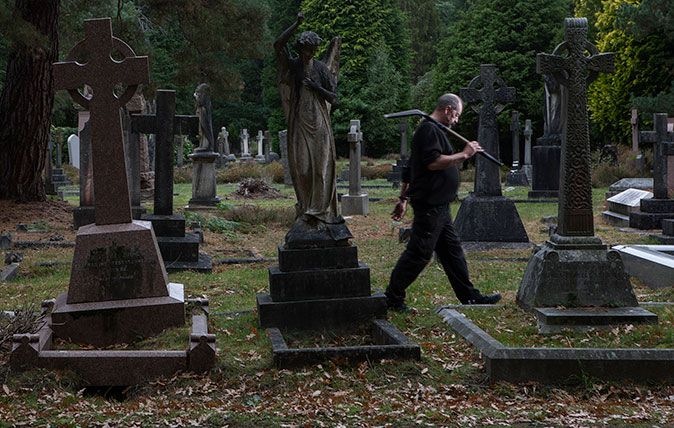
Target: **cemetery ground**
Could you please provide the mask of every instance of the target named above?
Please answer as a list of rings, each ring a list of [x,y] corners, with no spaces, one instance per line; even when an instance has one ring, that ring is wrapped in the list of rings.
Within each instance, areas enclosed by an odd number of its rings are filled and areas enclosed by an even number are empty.
[[[18,374],[8,370],[9,340],[0,335],[0,426],[26,425],[82,425],[261,426],[412,425],[487,426],[510,425],[572,426],[618,425],[657,426],[674,422],[674,386],[601,382],[583,376],[570,385],[546,386],[538,384],[488,383],[485,377],[480,353],[447,326],[435,312],[439,306],[458,303],[439,264],[433,262],[410,288],[408,304],[415,309],[410,314],[390,313],[389,318],[403,333],[422,346],[421,362],[374,361],[351,365],[330,362],[289,371],[273,368],[271,345],[264,331],[258,327],[254,295],[268,289],[268,273],[293,216],[293,188],[273,183],[281,195],[273,198],[236,198],[237,184],[218,184],[218,193],[224,200],[215,216],[188,214],[188,219],[201,221],[205,240],[202,249],[214,258],[213,274],[186,272],[169,274],[170,281],[185,284],[186,294],[195,297],[205,295],[210,299],[210,330],[217,335],[218,361],[209,375],[180,374],[122,390],[95,390],[83,387],[72,374],[36,370]],[[504,306],[491,309],[464,309],[472,320],[499,340],[516,346],[577,347],[674,347],[674,307],[648,308],[661,316],[658,326],[626,326],[608,330],[559,334],[543,338],[535,333],[535,318],[516,307],[515,296],[532,249],[469,249],[467,256],[472,279],[482,293],[502,292]],[[399,191],[389,188],[364,188],[372,199],[369,216],[347,219],[362,261],[370,267],[373,290],[383,289],[404,245],[398,242],[398,225],[388,217]],[[24,256],[18,279],[1,285],[0,309],[37,308],[42,300],[52,298],[67,288],[73,248],[18,249]],[[0,231],[11,231],[13,241],[61,239],[74,242],[69,205],[77,205],[77,198],[68,197],[65,202],[56,201],[40,204],[0,203]],[[606,244],[653,243],[645,233],[625,232],[602,223],[606,187],[593,190],[596,232]],[[541,218],[558,214],[556,203],[515,203],[532,243],[541,244],[549,233]],[[313,336],[292,336],[304,346],[353,343],[364,339],[357,334],[321,332]],[[139,348],[184,348],[184,331],[168,331],[158,338],[130,345]],[[639,301],[674,301],[673,290],[652,290],[632,279]],[[175,185],[175,208],[186,206],[192,189],[186,182]],[[527,188],[504,188],[504,195],[516,200],[526,200]],[[225,264],[217,260],[258,257],[262,262]],[[473,183],[463,182],[459,198],[466,197]],[[364,185],[389,185],[384,179],[364,181]],[[15,231],[18,223],[28,225],[28,232]],[[412,222],[409,212],[404,223]]]

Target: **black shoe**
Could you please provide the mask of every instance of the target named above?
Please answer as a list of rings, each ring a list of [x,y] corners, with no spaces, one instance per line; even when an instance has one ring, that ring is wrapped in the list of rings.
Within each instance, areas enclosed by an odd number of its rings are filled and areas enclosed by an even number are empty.
[[[476,305],[483,304],[481,305],[491,304],[495,304],[500,301],[502,297],[500,293],[494,293],[496,294],[485,295],[481,295],[476,298],[467,301],[462,304],[471,305]]]
[[[388,305],[388,309],[397,312],[403,313],[407,313],[411,312],[409,307],[405,304],[403,303],[399,303],[401,304]]]

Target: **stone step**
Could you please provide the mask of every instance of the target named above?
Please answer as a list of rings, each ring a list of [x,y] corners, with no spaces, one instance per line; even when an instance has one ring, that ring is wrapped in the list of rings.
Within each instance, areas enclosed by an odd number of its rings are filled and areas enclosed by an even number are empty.
[[[256,300],[260,326],[264,328],[272,327],[305,329],[328,328],[357,324],[375,319],[382,319],[386,318],[387,309],[386,298],[382,292],[370,296],[333,299],[309,300],[289,302],[274,302],[269,294],[258,294]]]
[[[278,247],[279,267],[279,271],[286,272],[303,271],[317,269],[332,269],[355,268],[359,267],[357,247],[352,245],[346,246],[319,248],[297,249],[286,249],[281,246]]]
[[[666,213],[635,212],[630,214],[630,227],[642,230],[661,229],[663,220],[670,219],[674,219],[674,212]],[[647,200],[643,200],[643,202]]]
[[[199,259],[199,235],[191,233],[186,233],[184,237],[158,236],[157,241],[163,259],[166,265],[177,261],[186,262],[197,262]]]
[[[275,302],[307,300],[369,296],[371,294],[370,275],[369,267],[363,263],[359,263],[359,267],[355,268],[331,269],[283,272],[276,266],[269,268],[270,295]]]
[[[537,318],[539,332],[542,334],[555,334],[564,329],[585,330],[596,327],[606,327],[618,325],[633,324],[658,324],[658,315],[639,307],[626,307],[624,308],[535,308],[534,312]]]

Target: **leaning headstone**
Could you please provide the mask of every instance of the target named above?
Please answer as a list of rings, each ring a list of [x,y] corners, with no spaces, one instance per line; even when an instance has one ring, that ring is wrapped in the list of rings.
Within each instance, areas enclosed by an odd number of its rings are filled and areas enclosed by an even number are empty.
[[[73,370],[89,385],[130,385],[153,376],[164,376],[193,368],[205,346],[191,346],[187,352],[103,350],[51,351],[52,338],[95,346],[106,346],[119,343],[127,343],[155,335],[168,328],[182,326],[185,322],[184,289],[182,284],[169,283],[150,222],[132,221],[120,110],[138,89],[138,85],[149,82],[148,57],[138,57],[126,43],[112,36],[112,24],[110,18],[85,21],[86,38],[75,46],[65,61],[53,65],[54,88],[69,90],[73,99],[91,111],[92,157],[95,186],[95,223],[78,229],[68,290],[47,305],[47,323],[37,334],[15,335],[10,363],[15,370],[32,366]],[[193,323],[193,335],[200,336],[199,343],[203,345],[214,340]],[[94,96],[85,99],[78,90],[85,83],[91,87]],[[122,94],[114,95],[118,84],[126,88]],[[117,51],[124,59],[112,59],[112,51]]]
[[[199,121],[199,145],[189,157],[193,161],[192,182],[192,197],[189,202],[187,209],[209,209],[213,208],[221,201],[217,194],[217,190],[215,166],[215,160],[219,157],[218,153],[214,152],[214,141],[212,127],[212,106],[209,93],[209,86],[202,82],[195,91],[196,111]]]
[[[74,168],[80,169],[80,140],[78,136],[73,134],[68,137],[67,141],[69,154],[70,163]]]
[[[511,113],[511,123],[510,128],[512,136],[511,143],[512,141],[512,151],[513,157],[512,168],[506,178],[506,184],[509,186],[528,186],[529,184],[525,173],[520,164],[520,145],[519,141],[520,125],[519,112],[514,109]]]
[[[259,163],[265,163],[266,161],[266,156],[265,158],[263,143],[264,145],[264,136],[263,131],[259,130],[256,138],[257,144],[257,154],[255,157],[255,161]]]
[[[283,166],[284,176],[284,184],[289,186],[293,185],[291,175],[288,164],[288,159],[287,136],[287,130],[283,130],[279,132],[279,143],[281,154],[281,162]]]
[[[356,215],[360,215],[367,216],[369,209],[369,201],[367,193],[362,192],[361,187],[361,146],[363,139],[363,135],[360,128],[360,120],[351,120],[350,125],[350,130],[347,136],[347,140],[350,146],[349,157],[349,190],[348,195],[341,196],[341,202],[342,214],[347,216]]]
[[[528,237],[514,203],[509,199],[501,195],[500,168],[479,155],[476,159],[474,190],[462,203],[455,218],[456,230],[462,241],[471,242],[517,242],[528,243]],[[478,140],[485,150],[498,158],[499,152],[498,126],[496,120],[497,116],[504,108],[503,103],[515,101],[515,89],[507,86],[497,74],[497,66],[483,63],[480,67],[480,74],[471,81],[468,87],[461,89],[461,96],[465,104],[474,103],[473,109],[479,116]]]
[[[399,122],[400,140],[400,156],[392,167],[392,171],[387,174],[387,181],[392,182],[393,188],[398,188],[401,182],[403,169],[407,167],[409,157],[407,145],[408,141],[408,122],[407,118],[401,118]]]
[[[663,219],[674,219],[674,199],[669,199],[667,180],[668,156],[674,156],[674,133],[667,131],[667,114],[661,113],[654,115],[654,131],[640,132],[641,143],[653,143],[653,198],[641,201],[640,212],[630,213],[630,227],[638,229],[661,229]]]
[[[250,152],[249,144],[249,140],[250,136],[247,129],[244,128],[240,133],[241,151],[240,161],[247,161],[252,159]]]
[[[168,271],[195,270],[201,272],[211,272],[212,268],[211,258],[207,255],[199,252],[199,236],[185,232],[185,219],[183,215],[173,213],[173,168],[174,150],[173,143],[176,135],[186,134],[193,135],[197,134],[199,129],[199,118],[195,116],[175,115],[175,91],[167,90],[156,90],[156,114],[132,115],[132,127],[135,132],[155,135],[155,157],[156,173],[154,199],[154,209],[152,214],[142,216],[143,220],[150,221],[154,230],[164,263]]]
[[[565,42],[552,54],[537,54],[537,73],[554,75],[566,89],[567,94],[562,105],[562,116],[566,118],[563,131],[563,153],[558,211],[558,226],[556,231],[530,259],[517,294],[517,302],[520,306],[538,314],[540,331],[545,331],[547,324],[563,325],[573,323],[573,316],[585,308],[602,308],[603,322],[609,324],[640,321],[638,312],[646,312],[639,307],[619,254],[607,248],[594,233],[590,161],[590,148],[587,106],[587,86],[599,73],[613,71],[613,54],[601,54],[587,41],[587,20],[583,18],[568,18],[565,22]],[[624,315],[622,308],[629,308],[632,315],[618,319],[611,317],[611,313]],[[585,317],[592,317],[597,312],[583,311]],[[561,56],[562,47],[568,52],[567,56]],[[568,316],[566,310],[558,307],[571,308]]]
[[[615,226],[629,227],[629,217],[632,212],[638,211],[642,199],[649,199],[653,197],[653,193],[647,191],[636,189],[628,189],[620,193],[607,199],[607,210],[602,213],[602,215],[606,222]]]

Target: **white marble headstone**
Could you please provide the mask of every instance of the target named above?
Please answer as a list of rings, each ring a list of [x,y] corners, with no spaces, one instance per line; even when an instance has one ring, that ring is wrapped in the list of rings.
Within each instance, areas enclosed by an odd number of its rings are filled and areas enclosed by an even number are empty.
[[[68,137],[67,141],[69,157],[71,165],[80,170],[80,140],[78,136],[73,134]]]

